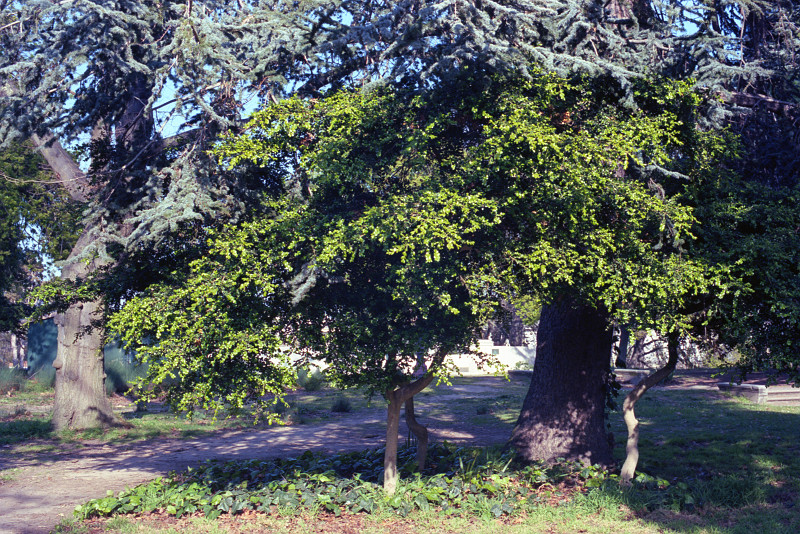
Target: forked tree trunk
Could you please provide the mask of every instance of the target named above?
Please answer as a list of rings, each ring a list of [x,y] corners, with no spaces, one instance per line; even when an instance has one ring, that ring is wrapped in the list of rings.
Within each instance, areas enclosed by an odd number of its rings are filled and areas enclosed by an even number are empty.
[[[414,399],[411,397],[405,401],[405,412],[406,422],[410,430],[414,434],[417,443],[416,447],[417,457],[417,470],[423,471],[426,465],[427,453],[429,440],[427,428],[418,422],[415,417],[414,408]]]
[[[605,423],[606,386],[610,365],[612,334],[607,315],[590,307],[563,301],[543,307],[538,333],[536,358],[531,383],[518,420],[512,434],[511,443],[523,461],[532,462],[538,460],[554,462],[559,458],[609,466],[612,462],[612,454]]]
[[[384,474],[383,487],[385,492],[390,495],[394,493],[399,479],[397,464],[398,438],[400,413],[402,405],[430,384],[434,377],[429,373],[413,382],[401,385],[387,391],[385,395],[389,403],[387,410],[387,430],[384,460]]]
[[[621,469],[620,480],[623,485],[629,486],[634,476],[639,457],[638,443],[639,439],[639,423],[635,415],[635,406],[645,392],[665,378],[674,371],[678,360],[678,352],[679,338],[677,333],[671,333],[668,337],[668,352],[669,356],[667,364],[662,368],[640,381],[626,397],[623,404],[623,417],[628,433],[626,448],[626,458]]]
[[[55,321],[58,327],[57,357],[53,364],[56,370],[55,396],[52,423],[55,430],[107,427],[115,424],[115,417],[105,390],[105,378],[103,354],[104,334],[101,323],[104,308],[101,300],[73,304],[62,314],[57,315]],[[93,262],[74,261],[63,268],[62,277],[68,279],[84,276],[96,268]],[[90,240],[89,232],[85,231],[76,244],[71,255],[71,260],[82,252]]]

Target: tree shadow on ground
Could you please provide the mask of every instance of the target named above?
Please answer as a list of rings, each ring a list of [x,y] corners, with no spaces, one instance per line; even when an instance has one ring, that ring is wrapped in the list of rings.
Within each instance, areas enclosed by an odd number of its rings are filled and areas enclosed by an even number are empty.
[[[800,407],[779,407],[756,405],[744,400],[709,396],[700,391],[652,391],[637,405],[637,415],[641,422],[640,462],[637,471],[653,478],[623,496],[624,501],[636,510],[635,515],[645,520],[679,532],[697,532],[700,525],[723,533],[778,532],[795,533],[800,531]],[[620,462],[624,455],[625,433],[618,414],[612,414],[611,423],[618,443],[615,454]]]

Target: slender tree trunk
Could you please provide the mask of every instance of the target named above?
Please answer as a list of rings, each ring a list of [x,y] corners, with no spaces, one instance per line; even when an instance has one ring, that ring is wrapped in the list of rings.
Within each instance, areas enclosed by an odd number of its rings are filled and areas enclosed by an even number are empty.
[[[620,325],[620,335],[618,355],[616,359],[615,366],[623,369],[628,367],[627,358],[628,346],[629,348],[630,331],[628,327],[624,325]]]
[[[18,368],[23,369],[22,360],[21,353],[22,353],[20,344],[18,342],[18,338],[16,334],[12,332],[10,335],[11,353],[11,357],[12,365]]]
[[[610,365],[612,334],[607,315],[587,306],[564,301],[543,307],[537,341],[537,352],[531,383],[518,420],[512,434],[511,443],[524,461],[544,460],[551,463],[560,458],[607,466],[612,464],[612,454],[605,423],[606,386]]]
[[[646,356],[645,350],[646,332],[638,332],[631,351],[631,354],[627,361],[630,368],[646,368],[645,356]]]
[[[429,385],[433,378],[432,374],[427,374],[411,383],[405,383],[387,391],[385,395],[388,401],[387,418],[387,432],[384,462],[384,474],[383,487],[386,493],[392,495],[395,491],[399,478],[397,466],[398,436],[400,412],[402,405]]]
[[[388,494],[393,494],[396,490],[397,483],[399,478],[397,466],[398,439],[400,412],[403,403],[401,399],[402,395],[400,390],[389,390],[386,395],[389,402],[387,412],[387,427],[386,442],[384,460],[384,478],[383,485],[384,491]]]
[[[668,352],[669,356],[667,364],[662,368],[640,381],[626,397],[623,404],[623,417],[628,433],[626,448],[626,458],[621,469],[620,480],[623,485],[630,485],[633,478],[639,457],[638,443],[639,439],[639,423],[635,415],[635,406],[645,392],[665,378],[674,371],[678,360],[678,352],[679,338],[677,333],[671,333],[668,337]]]
[[[405,412],[406,422],[409,428],[416,438],[417,442],[417,469],[421,471],[425,470],[429,439],[428,435],[428,431],[426,427],[417,422],[414,411],[414,403],[413,396],[405,401]]]
[[[115,419],[110,402],[106,394],[103,350],[105,338],[101,320],[104,308],[101,300],[73,304],[62,314],[56,316],[55,321],[58,327],[57,357],[53,364],[56,369],[55,397],[52,424],[55,430],[107,427],[115,423]],[[67,264],[62,271],[62,278],[73,279],[87,275],[99,266],[94,262],[74,261]],[[74,259],[92,242],[88,229],[81,236],[73,249],[70,259]]]

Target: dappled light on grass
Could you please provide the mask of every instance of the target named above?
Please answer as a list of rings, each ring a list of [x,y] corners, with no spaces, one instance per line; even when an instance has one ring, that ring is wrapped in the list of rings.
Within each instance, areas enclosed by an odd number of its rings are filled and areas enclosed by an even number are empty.
[[[800,407],[758,406],[742,400],[725,398],[713,391],[683,391],[660,389],[649,391],[637,407],[637,416],[643,421],[640,470],[650,478],[641,478],[632,492],[620,492],[613,484],[568,496],[556,507],[542,504],[495,520],[493,515],[462,515],[458,508],[449,515],[433,506],[426,512],[416,508],[402,518],[393,507],[372,514],[343,512],[339,518],[326,510],[279,507],[278,513],[224,514],[213,521],[194,513],[175,519],[160,512],[139,516],[124,515],[125,532],[156,532],[149,530],[134,530],[140,522],[179,532],[216,532],[273,531],[293,534],[351,528],[356,532],[483,532],[495,534],[541,532],[566,533],[607,531],[616,533],[751,534],[755,532],[800,533],[800,511],[797,507],[800,479]],[[268,441],[276,452],[291,450],[297,456],[305,447],[331,450],[351,444],[357,436],[365,449],[380,442],[380,423],[369,414],[382,411],[382,399],[373,399],[370,405],[359,392],[326,389],[310,394],[298,392],[290,412],[317,406],[320,412],[329,410],[339,394],[348,399],[354,411],[348,415],[328,412],[329,420],[310,419],[306,425],[260,428],[255,432],[246,432],[252,425],[244,423],[241,431],[223,434],[230,437],[221,448],[211,449],[207,441],[199,442],[198,458],[222,454],[245,459],[253,457],[260,443]],[[485,378],[454,379],[454,387],[439,386],[427,391],[417,399],[421,417],[430,418],[432,431],[463,432],[467,443],[483,438],[490,429],[500,428],[499,421],[518,413],[525,383]],[[140,412],[129,419],[136,425],[152,424],[156,435],[171,437],[185,436],[191,423],[198,432],[222,428],[209,420],[188,421],[173,414]],[[31,457],[52,458],[56,452],[74,460],[89,450],[77,436],[68,442],[49,440],[19,443],[5,450],[14,451],[13,458]],[[622,458],[625,431],[619,413],[610,413],[609,421],[617,437],[617,460]],[[101,438],[107,443],[129,443],[131,433],[142,433],[141,427]],[[173,454],[174,442],[151,442],[141,447],[158,447],[157,456]],[[342,433],[339,417],[360,418],[352,433]],[[307,441],[298,442],[297,431],[314,432]],[[135,464],[121,461],[108,467],[110,475],[119,467]],[[414,473],[405,471],[402,480],[414,482]],[[484,417],[491,426],[475,426]],[[98,532],[103,531],[103,523],[94,521]],[[500,444],[508,435],[498,436]]]
[[[800,511],[796,503],[800,502],[800,407],[782,407],[754,404],[741,399],[700,392],[660,390],[649,393],[638,406],[638,415],[643,423],[640,471],[652,477],[646,484],[657,486],[660,481],[669,484],[667,491],[631,493],[629,503],[638,515],[680,530],[692,531],[693,518],[701,517],[703,526],[718,525],[718,532],[783,532],[787,534],[800,532]],[[611,423],[619,444],[624,433],[616,413],[611,415]],[[617,446],[616,455],[621,459],[623,451]]]

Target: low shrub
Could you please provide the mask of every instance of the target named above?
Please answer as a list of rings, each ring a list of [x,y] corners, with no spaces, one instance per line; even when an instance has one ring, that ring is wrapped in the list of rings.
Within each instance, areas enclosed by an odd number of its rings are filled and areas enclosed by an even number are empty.
[[[320,391],[325,384],[325,378],[323,373],[318,369],[311,370],[307,368],[303,368],[298,371],[297,384],[308,392]]]
[[[342,396],[338,396],[333,402],[331,407],[331,411],[337,413],[348,413],[352,411],[352,406],[350,402],[346,397]]]
[[[44,365],[32,373],[29,377],[29,382],[28,387],[32,390],[45,390],[54,388],[55,384],[56,369],[50,365]]]
[[[14,368],[0,367],[0,394],[5,395],[13,391],[23,391],[27,378],[24,370]]]
[[[279,401],[272,405],[270,409],[271,412],[282,416],[288,413],[291,407],[287,402]]]
[[[146,368],[141,365],[130,365],[118,360],[112,360],[105,363],[106,383],[106,392],[109,396],[115,393],[120,394],[126,394],[130,388],[132,383],[139,378],[145,376],[146,372]]]

